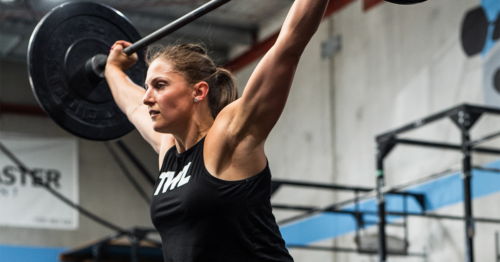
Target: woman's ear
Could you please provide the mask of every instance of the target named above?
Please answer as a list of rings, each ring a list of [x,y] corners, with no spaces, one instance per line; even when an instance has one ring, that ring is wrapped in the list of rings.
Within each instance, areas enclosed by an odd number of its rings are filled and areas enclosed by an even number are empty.
[[[194,85],[193,98],[197,98],[197,101],[202,101],[207,98],[208,98],[209,86],[205,81],[202,81]]]

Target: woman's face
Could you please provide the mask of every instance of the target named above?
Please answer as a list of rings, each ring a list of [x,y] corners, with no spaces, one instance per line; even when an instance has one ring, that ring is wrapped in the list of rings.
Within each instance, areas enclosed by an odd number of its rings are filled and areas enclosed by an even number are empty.
[[[174,133],[185,125],[192,114],[192,110],[194,102],[193,88],[186,80],[184,76],[179,73],[174,71],[170,63],[162,59],[158,58],[153,61],[149,67],[145,83],[146,91],[145,95],[143,99],[143,103],[148,106],[150,115],[153,122],[153,127],[155,131],[162,133]]]

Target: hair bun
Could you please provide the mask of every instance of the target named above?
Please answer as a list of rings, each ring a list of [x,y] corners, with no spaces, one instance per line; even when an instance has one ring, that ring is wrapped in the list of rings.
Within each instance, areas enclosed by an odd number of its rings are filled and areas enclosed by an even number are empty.
[[[204,55],[208,54],[207,53],[206,49],[200,45],[196,44],[180,44],[179,47],[181,49],[185,49],[194,52]]]

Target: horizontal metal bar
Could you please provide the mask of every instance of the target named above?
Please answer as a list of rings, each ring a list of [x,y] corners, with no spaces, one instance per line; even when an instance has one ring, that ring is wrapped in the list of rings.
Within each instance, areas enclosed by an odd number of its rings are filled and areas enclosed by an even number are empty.
[[[407,131],[414,129],[443,118],[456,114],[465,105],[463,104],[452,108],[421,119],[414,121],[411,123],[404,126],[385,133],[376,136],[376,141],[380,141],[381,142],[388,138]]]
[[[309,187],[320,188],[338,190],[353,191],[368,192],[374,190],[373,188],[361,187],[342,185],[327,183],[323,183],[307,182],[299,181],[279,180],[276,179],[271,182],[276,183],[283,185],[298,186],[305,187]]]
[[[293,210],[310,212],[314,211],[321,210],[321,208],[319,208],[308,206],[289,205],[279,204],[272,204],[272,208],[280,209]]]
[[[359,253],[357,249],[352,248],[332,247],[311,246],[300,245],[287,245],[287,248],[303,249],[321,251],[327,251],[338,252],[355,253]]]
[[[478,148],[472,148],[472,151],[477,153],[481,153],[492,154],[500,155],[500,150],[498,149],[492,148],[480,147],[482,148],[476,147]]]
[[[376,140],[382,142],[389,138],[401,133],[418,128],[422,126],[443,118],[451,116],[457,114],[461,110],[466,110],[470,112],[479,113],[487,113],[496,114],[500,115],[500,109],[491,107],[479,106],[471,105],[465,103],[454,107],[437,113],[427,117],[414,121],[411,123],[404,126],[385,133],[381,134],[376,137]]]
[[[357,249],[353,248],[333,247],[316,246],[296,245],[287,245],[287,248],[303,249],[308,250],[323,251],[338,252],[353,253],[357,253],[361,255],[372,255],[377,253],[373,253],[361,252]],[[395,256],[411,256],[424,257],[427,255],[423,253],[414,253],[410,252],[405,254],[393,253],[388,252],[388,255]]]
[[[473,147],[479,144],[495,138],[499,136],[500,136],[500,132],[496,132],[485,136],[476,140],[472,141],[471,140],[468,144]]]
[[[353,198],[333,204],[324,208],[320,208],[319,210],[311,211],[310,213],[302,214],[297,215],[280,221],[278,223],[279,225],[295,221],[301,219],[305,218],[313,214],[318,213],[325,212],[326,209],[339,209],[347,205],[355,202],[364,200],[372,198],[376,196],[376,192],[377,191],[373,190],[362,195],[356,198]],[[392,192],[398,192],[404,188],[422,183],[427,181],[436,179],[454,172],[459,172],[461,169],[454,169],[450,168],[438,173],[433,174],[425,177],[414,180],[400,184],[396,186],[385,188],[383,189],[383,193]]]
[[[413,145],[430,147],[448,149],[457,150],[461,150],[461,146],[460,145],[445,143],[418,140],[404,139],[395,139],[395,140],[398,144],[402,144]]]
[[[500,169],[491,168],[487,168],[479,166],[474,166],[473,169],[475,169],[485,171],[500,173]]]
[[[498,108],[486,106],[480,106],[467,104],[463,104],[468,110],[468,111],[476,113],[487,113],[500,115],[500,109]]]
[[[408,226],[403,223],[387,223],[386,226],[402,227],[405,227]]]
[[[396,143],[402,144],[413,145],[430,147],[437,148],[456,150],[458,151],[462,149],[460,145],[455,144],[443,143],[427,141],[418,140],[404,139],[395,139]],[[472,148],[471,150],[478,153],[496,154],[500,154],[500,149],[490,148],[480,147],[476,147],[478,148]]]
[[[436,219],[460,220],[465,220],[465,217],[461,216],[445,215],[432,214],[426,213],[406,213],[406,215],[411,216],[426,217]],[[500,224],[500,219],[487,218],[473,217],[474,222],[487,223],[491,223]],[[405,213],[401,212],[386,212],[387,215],[404,216]]]
[[[323,208],[307,206],[300,206],[277,204],[272,205],[273,208],[282,209],[303,211],[310,212],[315,212],[321,210],[321,212],[333,213],[352,214],[366,214],[375,215],[379,213],[375,211],[361,211],[337,210],[329,208]],[[399,212],[387,211],[385,215],[402,216],[412,216],[425,217],[437,219],[462,220],[466,220],[463,216],[443,215],[424,213],[403,212]],[[489,223],[500,223],[500,219],[474,217],[474,222]]]

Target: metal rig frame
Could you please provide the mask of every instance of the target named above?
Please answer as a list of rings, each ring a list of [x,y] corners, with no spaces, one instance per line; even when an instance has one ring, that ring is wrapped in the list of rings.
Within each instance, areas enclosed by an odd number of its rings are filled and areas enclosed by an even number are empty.
[[[476,140],[471,140],[469,131],[481,116],[485,113],[500,115],[500,109],[466,104],[462,104],[455,107],[416,121],[397,129],[387,132],[376,137],[377,149],[376,157],[377,175],[376,185],[379,221],[378,225],[379,235],[379,262],[385,262],[387,257],[386,235],[385,233],[386,221],[385,198],[385,194],[390,193],[383,190],[385,185],[384,174],[384,160],[394,147],[398,144],[403,144],[454,150],[460,151],[463,154],[461,171],[462,173],[464,196],[464,210],[465,230],[466,252],[465,256],[467,262],[474,262],[473,244],[474,230],[474,222],[478,220],[473,217],[472,210],[471,188],[472,168],[471,152],[500,155],[500,149],[481,147],[476,147],[481,143],[494,138],[500,136],[500,132],[494,133]],[[462,139],[461,144],[439,143],[419,140],[401,139],[396,136],[400,134],[423,126],[443,118],[450,118],[460,130]],[[499,170],[488,169],[494,171],[498,172]]]
[[[500,219],[472,217],[471,184],[472,168],[500,173],[500,169],[495,169],[472,166],[471,152],[500,155],[500,149],[476,147],[481,143],[500,136],[500,132],[491,134],[476,140],[471,141],[469,131],[483,113],[487,113],[500,115],[500,109],[463,104],[444,111],[416,121],[407,125],[376,137],[377,147],[377,187],[373,188],[349,186],[345,185],[281,180],[273,180],[271,194],[275,193],[280,186],[291,186],[308,187],[332,190],[351,191],[355,194],[354,198],[327,206],[323,208],[308,206],[273,204],[272,208],[305,211],[303,214],[289,218],[279,222],[281,224],[304,218],[316,213],[326,212],[352,214],[357,223],[356,235],[360,234],[359,230],[371,223],[364,221],[363,214],[378,214],[379,246],[378,254],[381,262],[385,262],[387,255],[412,256],[427,257],[426,253],[412,253],[408,252],[398,253],[392,253],[387,250],[385,228],[388,224],[385,219],[387,215],[403,216],[403,223],[394,225],[404,227],[405,242],[407,240],[408,230],[406,221],[408,216],[426,217],[436,219],[464,220],[466,232],[466,254],[467,262],[473,262],[473,244],[474,222],[495,223],[500,224]],[[425,212],[425,194],[402,192],[405,187],[433,179],[450,173],[456,170],[447,170],[413,182],[389,188],[385,188],[383,160],[397,144],[404,144],[455,150],[462,152],[463,156],[462,167],[464,191],[464,216],[440,215]],[[407,131],[412,130],[448,116],[458,127],[462,134],[462,144],[458,145],[417,140],[401,139],[396,136]],[[46,189],[62,201],[94,221],[117,232],[117,234],[103,239],[94,248],[94,261],[99,261],[100,253],[100,244],[104,244],[115,237],[126,235],[131,238],[131,261],[138,261],[138,240],[147,239],[145,235],[155,229],[124,229],[99,217],[82,207],[72,202],[47,185],[44,185]],[[385,194],[402,195],[405,204],[408,197],[412,197],[421,205],[422,213],[408,212],[404,206],[403,212],[389,212],[385,210]],[[116,141],[118,147],[142,175],[145,180],[154,187],[154,176],[150,174],[141,162],[121,140]],[[371,251],[350,248],[295,245],[288,245],[289,248],[294,248],[323,251],[344,252],[367,254],[377,254]],[[119,166],[140,195],[149,203],[149,198],[139,185],[138,181],[128,172],[124,164],[111,146],[107,143],[108,149]],[[359,211],[358,206],[359,201],[376,196],[378,203],[378,211]],[[32,171],[18,159],[0,142],[0,149],[21,169],[29,173]],[[496,237],[496,259],[500,262],[500,248],[497,232]],[[355,206],[355,211],[339,209],[353,202]]]
[[[392,224],[386,222],[386,215],[394,215],[403,217],[403,222],[394,226],[403,226],[405,239],[407,241],[408,230],[406,221],[408,216],[426,217],[434,219],[465,220],[467,252],[466,256],[469,262],[473,262],[472,240],[473,236],[473,222],[500,224],[500,219],[473,217],[471,202],[471,168],[500,173],[500,169],[486,168],[471,165],[471,152],[500,155],[500,149],[476,147],[481,143],[500,136],[500,132],[496,132],[476,140],[471,141],[469,131],[483,113],[500,114],[500,109],[463,104],[419,120],[407,125],[376,137],[377,145],[377,188],[372,188],[348,186],[344,185],[280,180],[273,180],[272,189],[272,195],[280,187],[284,185],[290,186],[309,187],[333,190],[351,191],[355,193],[355,198],[333,204],[326,207],[301,206],[293,205],[273,204],[272,208],[279,209],[304,211],[303,214],[284,219],[278,223],[283,224],[305,218],[315,214],[324,212],[352,214],[357,222],[356,236],[359,229],[369,224],[363,220],[363,214],[375,214],[379,216],[378,227],[379,248],[378,252],[363,252],[360,248],[356,249],[348,248],[299,245],[288,245],[289,248],[295,248],[324,251],[378,254],[381,261],[385,262],[388,255],[422,256],[426,260],[427,253],[392,253],[387,250],[385,227]],[[390,187],[385,187],[383,163],[384,159],[398,143],[455,150],[461,151],[464,156],[461,169],[448,169],[438,173],[403,184]],[[426,212],[425,195],[406,192],[402,191],[407,187],[438,178],[459,171],[464,172],[464,202],[465,216],[435,214]],[[462,144],[458,145],[417,140],[403,139],[397,138],[397,135],[407,131],[412,130],[448,116],[458,127],[462,133]],[[404,197],[403,212],[385,211],[385,196],[389,194],[398,194]],[[378,212],[358,211],[358,201],[376,197],[378,206]],[[407,212],[406,207],[407,197],[413,197],[422,208],[422,212]],[[355,211],[342,210],[341,208],[354,203]],[[498,258],[498,262],[500,262],[500,247],[497,247]],[[364,193],[360,197],[359,193]]]
[[[354,203],[354,211],[348,210],[339,210],[339,203],[324,208],[320,208],[309,206],[305,206],[278,204],[271,204],[274,209],[305,211],[305,213],[279,222],[279,224],[287,223],[317,213],[324,212],[331,213],[348,214],[352,215],[356,222],[356,239],[359,239],[360,229],[373,223],[364,220],[364,214],[369,214],[373,215],[378,213],[371,211],[363,211],[359,210],[359,201],[367,198],[376,190],[372,188],[351,186],[335,184],[317,183],[283,180],[273,180],[272,185],[271,194],[274,194],[280,187],[285,186],[305,187],[332,190],[337,191],[352,191],[356,196],[352,199],[340,204],[340,206],[350,203]],[[331,247],[304,245],[288,244],[287,247],[292,248],[322,251],[342,252],[372,255],[377,253],[376,250],[363,250],[359,244],[357,249],[342,247]],[[403,212],[390,212],[389,215],[394,215],[403,216],[403,223],[395,223],[390,225],[401,227],[404,229],[404,242],[408,245],[408,239],[407,216],[415,214],[407,212],[405,204]],[[401,195],[406,201],[408,197],[413,197],[420,206],[425,209],[425,196],[422,194],[406,192],[398,192],[394,191],[387,194]],[[426,253],[413,253],[406,250],[399,252],[391,252],[391,255],[398,256],[413,256],[426,258]],[[360,197],[359,192],[366,194]]]

